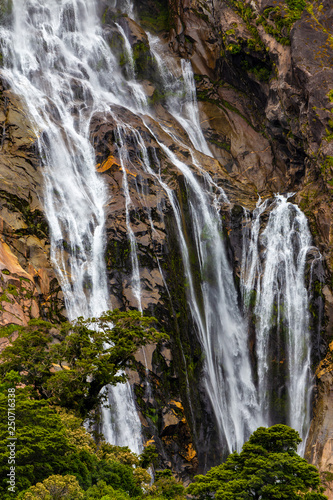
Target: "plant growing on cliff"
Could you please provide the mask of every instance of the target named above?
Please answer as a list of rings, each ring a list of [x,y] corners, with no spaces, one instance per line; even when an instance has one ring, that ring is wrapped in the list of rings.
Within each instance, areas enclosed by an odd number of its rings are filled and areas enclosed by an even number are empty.
[[[157,321],[153,318],[143,316],[137,311],[121,312],[116,310],[106,313],[97,319],[84,320],[80,317],[75,324],[64,323],[57,329],[49,323],[38,320],[32,320],[27,328],[18,327],[19,335],[12,345],[6,348],[1,355],[0,375],[4,377],[12,370],[21,373],[23,383],[33,388],[33,394],[36,399],[47,399],[54,404],[74,411],[84,419],[104,401],[100,390],[107,385],[126,381],[128,375],[120,371],[131,367],[135,364],[134,355],[138,348],[151,342],[157,342],[164,337],[151,325]]]
[[[260,427],[252,435],[240,453],[235,452],[230,455],[225,463],[213,468],[205,475],[195,476],[195,482],[190,485],[187,490],[194,498],[202,500],[214,498],[218,500],[272,500],[276,499],[295,500],[299,499],[310,500],[327,500],[326,496],[321,493],[325,490],[321,486],[319,474],[316,468],[308,463],[296,453],[297,447],[301,440],[298,433],[294,430],[287,426],[281,424],[268,428]]]

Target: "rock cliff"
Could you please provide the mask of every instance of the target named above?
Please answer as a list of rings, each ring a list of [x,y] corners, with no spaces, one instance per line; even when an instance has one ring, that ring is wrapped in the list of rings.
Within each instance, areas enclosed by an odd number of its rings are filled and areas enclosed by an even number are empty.
[[[66,317],[61,290],[50,262],[48,234],[48,226],[43,213],[42,201],[43,197],[43,180],[36,145],[36,137],[20,99],[9,90],[1,85],[1,113],[0,117],[2,130],[0,172],[1,177],[0,202],[0,221],[1,233],[0,242],[1,294],[1,310],[0,321],[1,325],[12,323],[26,325],[30,318],[43,317],[58,321]]]
[[[323,267],[316,268],[311,309],[314,345],[313,367],[316,372],[316,390],[313,415],[306,455],[323,473],[328,488],[333,490],[331,453],[333,433],[331,385],[333,373],[329,344],[332,335],[333,313],[332,277],[333,265],[332,177],[333,167],[333,8],[330,1],[280,0],[208,0],[136,0],[136,21],[119,13],[112,2],[100,0],[100,12],[105,36],[117,57],[124,60],[125,49],[114,22],[121,26],[131,43],[137,78],[144,87],[155,116],[136,116],[120,106],[109,116],[96,115],[91,124],[91,139],[96,152],[96,167],[106,181],[110,192],[110,201],[107,207],[107,233],[106,260],[113,307],[128,308],[137,306],[131,285],[131,243],[128,237],[128,217],[136,240],[142,287],[142,308],[154,314],[171,337],[170,343],[152,347],[138,354],[138,372],[131,375],[147,441],[156,443],[160,451],[160,466],[171,467],[185,480],[195,472],[216,464],[224,454],[223,446],[213,446],[217,439],[212,408],[200,381],[203,360],[200,346],[186,300],[186,282],[170,201],[160,183],[165,181],[175,194],[185,221],[189,208],[184,178],[171,163],[161,145],[165,144],[204,181],[204,172],[193,166],[189,139],[167,109],[146,29],[159,36],[167,57],[173,58],[175,67],[180,73],[180,57],[190,59],[194,69],[201,125],[214,158],[198,153],[196,161],[223,187],[231,203],[221,208],[225,237],[236,280],[240,274],[243,216],[243,207],[253,211],[259,194],[263,199],[278,193],[294,192],[296,201],[308,217],[315,244],[322,254]],[[43,179],[35,136],[21,101],[2,82],[0,116],[2,128],[0,168],[0,216],[1,324],[26,324],[29,319],[40,316],[58,322],[66,316],[61,290],[50,261],[48,228],[43,212]],[[129,125],[125,133],[129,154],[126,172],[122,167],[116,114]],[[135,130],[140,130],[153,172],[143,170],[140,158],[144,151]],[[123,189],[125,175],[133,205],[128,214]],[[178,140],[172,141],[162,127],[173,128]],[[188,243],[195,236],[187,233]]]
[[[204,2],[190,1],[170,1],[171,19],[170,23],[171,47],[175,53],[191,59],[197,75],[198,97],[203,115],[203,127],[208,141],[212,142],[211,129],[220,134],[220,153],[214,153],[234,178],[248,179],[248,185],[254,184],[258,193],[264,197],[274,192],[295,191],[297,201],[309,220],[315,243],[322,253],[325,270],[319,285],[319,294],[325,301],[325,310],[320,312],[321,306],[313,308],[314,321],[322,334],[316,364],[324,354],[332,334],[332,187],[333,123],[332,119],[333,99],[333,48],[332,25],[333,9],[330,1],[250,1],[240,2],[232,0]],[[331,349],[321,363],[316,372],[317,389],[314,407],[314,416],[307,444],[306,457],[324,472],[325,481],[329,488],[328,495],[332,498],[331,488],[332,405],[331,388],[332,384]],[[326,363],[323,371],[321,364]]]

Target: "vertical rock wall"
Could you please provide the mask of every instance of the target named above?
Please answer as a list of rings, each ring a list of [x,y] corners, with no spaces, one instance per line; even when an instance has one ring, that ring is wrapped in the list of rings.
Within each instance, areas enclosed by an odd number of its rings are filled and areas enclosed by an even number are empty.
[[[296,201],[309,218],[315,242],[322,254],[325,270],[314,277],[316,285],[312,312],[316,343],[314,365],[324,358],[326,364],[317,370],[317,390],[313,420],[309,438],[307,456],[324,471],[333,472],[329,457],[331,446],[331,390],[333,369],[330,364],[330,350],[325,358],[332,331],[333,306],[331,274],[333,268],[332,239],[332,137],[333,132],[332,11],[329,0],[308,3],[305,12],[291,12],[288,2],[213,0],[202,2],[198,0],[137,0],[138,20],[143,27],[158,33],[177,66],[180,56],[190,58],[195,71],[202,127],[216,159],[200,157],[202,164],[226,190],[234,208],[223,211],[230,258],[237,279],[241,254],[241,205],[253,210],[258,195],[271,196],[276,192],[296,191]],[[217,447],[212,410],[201,386],[202,354],[186,303],[185,280],[170,203],[142,169],[132,136],[127,136],[134,167],[127,174],[132,201],[131,222],[137,240],[143,290],[143,308],[156,316],[171,338],[170,342],[138,356],[138,371],[133,380],[147,440],[155,441],[161,451],[161,465],[171,467],[185,478],[216,463],[224,453],[222,447]],[[62,293],[49,260],[48,228],[43,213],[43,184],[34,133],[24,111],[24,105],[7,89],[1,88],[0,123],[2,130],[0,166],[0,237],[1,303],[0,324],[26,324],[29,319],[38,316],[57,322],[65,318]],[[96,150],[97,168],[108,182],[111,202],[107,208],[107,243],[106,256],[113,307],[136,307],[130,284],[130,247],[127,235],[121,172],[112,120],[96,116],[91,126],[91,136]],[[100,2],[107,40],[120,57],[124,48],[112,29],[115,18],[129,35],[135,56],[136,70],[159,119],[176,128],[176,124],[164,108],[146,34],[136,22],[115,14],[108,1]],[[161,171],[175,191],[185,218],[187,209],[186,191],[182,177],[170,164],[142,120],[128,112],[127,122],[142,131],[149,151],[157,155]],[[190,164],[188,151],[168,142],[168,146]],[[156,121],[151,120],[149,125],[162,141],[168,141]],[[154,232],[147,217],[148,207],[153,215]],[[148,383],[154,389],[150,397],[147,392]]]

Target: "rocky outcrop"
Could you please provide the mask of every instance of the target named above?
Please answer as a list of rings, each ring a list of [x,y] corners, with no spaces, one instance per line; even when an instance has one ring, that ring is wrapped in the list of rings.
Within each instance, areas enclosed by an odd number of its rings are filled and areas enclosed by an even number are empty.
[[[0,169],[1,182],[0,191],[0,292],[1,296],[0,317],[0,325],[11,323],[25,325],[32,318],[41,317],[57,321],[65,317],[65,313],[62,293],[50,262],[48,229],[42,207],[43,191],[43,179],[37,152],[37,136],[24,110],[24,104],[9,90],[2,86],[0,90],[0,125],[2,132],[1,138]]]
[[[305,457],[311,463],[317,466],[321,472],[322,481],[327,488],[326,494],[329,499],[333,498],[333,490],[332,486],[333,474],[333,431],[332,427],[333,411],[333,389],[332,385],[333,367],[332,355],[333,347],[333,341],[329,346],[329,351],[324,360],[321,361],[316,372],[318,383],[317,401],[314,410],[314,416],[309,433],[308,444]]]
[[[112,115],[95,115],[91,124],[91,139],[96,150],[97,169],[107,182],[110,194],[106,224],[107,238],[106,259],[113,307],[138,308],[138,297],[133,293],[132,235],[135,241],[141,281],[141,307],[158,317],[160,323],[170,335],[170,341],[162,346],[152,346],[139,356],[137,373],[132,377],[147,442],[155,442],[160,452],[161,467],[172,467],[184,481],[195,473],[217,463],[224,452],[217,439],[212,408],[200,383],[202,353],[187,304],[184,272],[172,207],[162,183],[166,182],[179,203],[182,219],[186,220],[188,205],[184,176],[171,163],[160,144],[164,144],[204,182],[203,170],[210,174],[217,186],[223,186],[231,204],[221,209],[230,260],[233,264],[235,276],[239,277],[241,256],[243,207],[252,210],[259,196],[270,197],[276,192],[295,191],[298,203],[309,218],[313,236],[325,262],[325,272],[314,276],[313,319],[316,360],[326,355],[326,344],[331,334],[333,311],[331,273],[333,269],[332,216],[333,123],[331,111],[333,107],[332,32],[332,8],[329,0],[324,0],[321,4],[306,2],[307,9],[291,8],[288,1],[255,0],[240,2],[233,0],[138,0],[136,22],[113,8],[114,2],[101,0],[99,7],[106,39],[126,72],[124,42],[115,24],[122,27],[132,45],[136,75],[144,87],[155,116],[139,116],[120,106],[114,106]],[[37,315],[55,322],[65,317],[62,293],[49,260],[48,230],[43,213],[43,179],[37,152],[37,133],[25,116],[24,105],[8,90],[2,89],[0,122],[2,127],[0,215],[1,324],[25,324]],[[193,165],[187,136],[165,107],[165,101],[148,38],[142,27],[158,33],[164,45],[164,50],[179,70],[179,56],[191,59],[195,73],[202,129],[215,158],[197,153],[197,166]],[[329,456],[332,444],[331,397],[332,374],[329,353],[317,371],[318,384],[314,417],[308,443],[307,456],[325,472],[332,472]],[[182,145],[164,132],[161,124],[174,130]],[[143,153],[150,159],[150,171],[141,163]],[[122,142],[127,146],[127,159],[123,163]],[[188,242],[194,239],[187,227]],[[321,317],[323,328],[317,327]],[[197,258],[190,247],[193,260]]]
[[[321,307],[313,306],[315,329],[322,333],[313,340],[317,350],[316,360],[325,354],[325,345],[332,336],[332,222],[333,108],[332,31],[333,9],[330,1],[314,2],[263,1],[259,0],[240,2],[232,0],[202,2],[194,0],[170,0],[171,25],[170,46],[176,54],[191,58],[197,77],[198,98],[201,102],[203,127],[208,141],[215,143],[214,154],[235,178],[247,178],[248,182],[254,185],[260,195],[265,197],[274,192],[294,191],[299,205],[308,217],[315,243],[321,251],[326,271],[318,278],[317,291],[325,303],[325,310],[320,312]],[[333,424],[330,411],[332,378],[330,369],[323,375],[317,370],[317,393],[312,426],[307,445],[307,456],[323,471],[331,471],[327,459],[330,453],[330,435]],[[327,473],[326,482],[332,477]]]

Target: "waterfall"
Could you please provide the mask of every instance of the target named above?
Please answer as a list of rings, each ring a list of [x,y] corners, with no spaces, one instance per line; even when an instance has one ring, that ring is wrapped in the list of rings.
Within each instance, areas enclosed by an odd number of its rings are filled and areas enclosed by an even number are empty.
[[[272,402],[269,395],[271,336],[273,325],[285,351],[275,352],[286,375],[286,395],[289,423],[305,436],[309,420],[310,348],[308,301],[304,281],[306,257],[311,241],[305,217],[298,208],[279,195],[270,208],[268,200],[259,204],[251,217],[245,212],[247,232],[244,238],[242,277],[241,282],[244,302],[249,305],[255,288],[256,294],[253,314],[256,318],[256,374],[250,360],[248,325],[239,304],[232,268],[228,260],[220,209],[229,199],[202,165],[202,159],[212,155],[201,128],[191,61],[181,60],[177,71],[171,71],[163,57],[159,40],[149,34],[150,48],[155,60],[168,112],[184,132],[181,139],[162,124],[153,126],[154,112],[149,106],[143,85],[136,81],[133,52],[123,27],[115,23],[119,35],[123,38],[128,65],[122,68],[106,42],[96,14],[97,0],[16,0],[13,4],[13,27],[1,27],[0,35],[4,62],[3,75],[14,91],[23,98],[36,131],[45,184],[44,207],[50,228],[51,258],[64,293],[69,318],[96,316],[111,308],[104,257],[105,243],[105,208],[109,203],[110,194],[96,169],[95,153],[89,138],[91,118],[98,113],[111,114],[115,123],[131,263],[130,280],[136,307],[142,312],[143,306],[138,248],[131,218],[134,206],[129,187],[128,171],[136,168],[128,147],[129,139],[139,152],[136,159],[152,184],[164,193],[174,218],[178,242],[185,273],[188,304],[195,330],[203,351],[204,386],[211,403],[221,440],[229,451],[240,450],[244,442],[259,425],[266,425],[272,418]],[[115,444],[128,446],[137,453],[142,449],[141,427],[130,385],[126,384],[107,390],[112,411],[103,408],[103,429],[106,439]],[[162,175],[156,152],[148,151],[142,132],[122,119],[120,109],[126,109],[140,120],[184,182],[187,196],[188,220],[185,221],[175,190]],[[187,151],[191,162],[185,163],[163,141],[163,134]],[[149,190],[148,185],[136,193],[142,202],[153,234],[156,230],[146,197]],[[109,4],[133,16],[132,1],[110,0]],[[261,232],[261,218],[268,206],[271,210],[265,229]],[[165,281],[158,256],[156,256],[158,267]],[[191,251],[197,260],[194,266]],[[187,396],[190,391],[187,378]]]
[[[253,382],[248,350],[247,330],[238,306],[236,290],[234,284],[232,270],[227,258],[223,237],[223,229],[218,211],[202,188],[189,168],[161,143],[160,145],[172,162],[184,175],[189,193],[189,206],[200,270],[199,284],[193,274],[179,214],[177,220],[184,266],[189,287],[189,304],[198,332],[205,356],[205,382],[207,393],[211,400],[221,437],[226,441],[229,451],[240,450],[245,440],[261,423],[257,403],[256,390]]]
[[[253,214],[252,223],[247,215],[245,221],[246,236],[244,240],[242,275],[242,287],[246,306],[250,306],[251,294],[255,294],[253,311],[256,319],[256,349],[259,403],[261,413],[268,424],[275,423],[278,403],[272,396],[286,402],[282,403],[285,423],[298,430],[303,440],[299,453],[303,453],[310,420],[310,408],[312,379],[311,374],[311,342],[309,326],[309,307],[307,290],[305,284],[305,270],[307,254],[313,247],[306,217],[297,206],[288,201],[288,196],[278,195],[270,206],[268,200],[263,202],[259,201]],[[262,229],[261,217],[268,207],[270,211],[266,226]],[[281,372],[285,382],[278,381]]]
[[[14,91],[23,97],[40,135],[39,144],[44,169],[45,185],[45,211],[49,221],[51,233],[51,255],[64,292],[69,317],[98,315],[109,306],[104,259],[104,209],[108,197],[105,186],[96,172],[94,152],[89,140],[89,126],[92,116],[98,112],[109,112],[113,104],[125,105],[128,109],[140,112],[146,107],[139,84],[134,79],[132,53],[123,30],[118,29],[124,40],[130,64],[127,81],[123,77],[116,61],[102,37],[96,17],[94,2],[42,0],[30,0],[24,4],[19,0],[14,7],[14,28],[2,33],[3,52],[6,63],[4,72]],[[179,171],[184,175],[190,194],[189,203],[191,221],[200,268],[200,283],[196,284],[189,258],[179,206],[173,192],[150,167],[147,150],[139,133],[118,120],[118,137],[121,143],[120,156],[122,166],[128,236],[131,244],[132,284],[134,295],[141,310],[140,274],[135,238],[131,227],[129,213],[131,201],[127,185],[126,165],[130,163],[123,137],[130,132],[134,134],[141,149],[143,167],[163,189],[169,198],[177,224],[180,246],[189,287],[189,304],[205,356],[205,385],[215,413],[219,431],[229,450],[240,449],[245,439],[258,425],[256,396],[248,353],[246,328],[237,304],[237,296],[233,281],[232,270],[227,260],[223,239],[219,205],[211,191],[216,187],[207,174],[211,189],[205,190],[191,170],[160,142],[160,147]],[[196,169],[202,176],[203,170],[195,160],[195,149],[211,155],[199,124],[193,73],[189,61],[181,61],[182,81],[180,87],[175,77],[170,80],[174,90],[167,101],[170,112],[186,132],[193,146],[191,153]],[[141,444],[140,428],[129,386],[120,386],[110,392],[109,400],[114,409],[112,414],[103,410],[105,436],[113,443],[130,445],[134,451],[139,451]]]
[[[150,49],[156,61],[161,78],[163,89],[167,99],[167,108],[171,114],[186,132],[195,150],[199,151],[209,156],[212,156],[211,152],[203,134],[199,119],[199,112],[197,99],[195,82],[191,62],[181,58],[181,66],[180,81],[172,72],[169,68],[167,62],[163,58],[161,54],[161,45],[158,38],[150,34],[149,37]]]
[[[103,38],[96,13],[95,1],[68,0],[16,0],[13,5],[13,29],[1,28],[1,37],[5,66],[3,74],[10,84],[12,89],[23,98],[35,126],[43,169],[45,187],[44,206],[50,229],[51,247],[51,258],[63,290],[69,319],[73,320],[79,316],[89,317],[97,316],[111,307],[106,278],[106,270],[104,258],[105,242],[104,228],[105,224],[104,206],[109,202],[106,186],[96,171],[95,153],[89,139],[89,129],[92,116],[98,112],[107,112],[111,104],[121,99],[131,106],[137,105],[131,92],[124,87],[124,81],[115,59]],[[105,436],[115,444],[130,446],[134,452],[140,452],[142,446],[141,427],[129,384],[109,389],[109,398],[112,403],[113,413],[103,410]]]
[[[221,440],[225,442],[229,451],[240,450],[245,440],[263,422],[260,416],[255,385],[254,386],[249,356],[247,329],[239,308],[232,270],[227,258],[220,212],[221,202],[229,202],[221,188],[216,185],[207,172],[204,172],[197,158],[196,151],[212,156],[203,134],[199,120],[199,113],[192,67],[189,61],[181,60],[181,84],[172,73],[161,57],[161,48],[156,38],[150,35],[149,38],[151,50],[157,62],[167,101],[167,106],[170,113],[186,132],[193,146],[190,151],[195,172],[177,158],[173,152],[160,142],[160,147],[185,178],[190,210],[190,223],[194,236],[194,242],[200,270],[199,276],[194,276],[178,203],[174,198],[174,194],[164,185],[174,212],[177,225],[179,241],[187,280],[189,305],[205,357],[204,368],[204,383],[214,411]],[[196,177],[198,172],[206,182],[203,186]],[[172,135],[175,142],[184,147],[177,137]],[[150,175],[154,175],[153,170],[149,168]],[[164,132],[171,134],[164,126]]]

